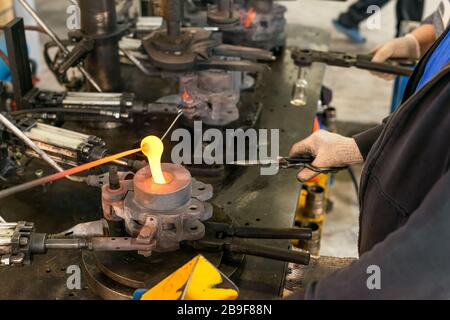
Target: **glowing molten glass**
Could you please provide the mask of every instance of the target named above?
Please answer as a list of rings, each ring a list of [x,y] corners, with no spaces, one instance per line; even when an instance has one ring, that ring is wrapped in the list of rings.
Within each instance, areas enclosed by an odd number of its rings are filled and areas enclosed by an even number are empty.
[[[241,17],[241,21],[244,27],[245,28],[247,29],[251,27],[254,20],[256,16],[256,12],[255,9],[251,8],[249,8],[245,13],[243,17]]]
[[[153,179],[156,184],[167,184],[166,179],[162,171],[161,162],[161,158],[164,150],[164,146],[160,138],[153,136],[148,136],[142,140],[141,145],[141,149],[143,153],[147,156],[151,171]]]
[[[193,99],[192,97],[189,93],[187,89],[185,88],[182,93],[181,96],[183,103],[187,104],[191,104],[193,103]]]

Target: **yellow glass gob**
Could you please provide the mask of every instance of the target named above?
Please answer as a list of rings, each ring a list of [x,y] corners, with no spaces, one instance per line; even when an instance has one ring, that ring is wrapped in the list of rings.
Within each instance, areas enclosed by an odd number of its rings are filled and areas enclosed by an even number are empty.
[[[149,164],[153,179],[156,184],[166,184],[167,182],[164,176],[161,165],[161,160],[164,149],[164,145],[160,138],[153,136],[148,136],[142,140],[141,145],[141,149],[143,153],[148,159]]]

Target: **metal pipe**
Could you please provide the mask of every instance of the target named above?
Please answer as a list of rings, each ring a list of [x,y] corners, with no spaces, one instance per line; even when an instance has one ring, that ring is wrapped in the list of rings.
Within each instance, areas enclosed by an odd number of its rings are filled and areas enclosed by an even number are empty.
[[[121,48],[120,50],[128,60],[134,64],[141,72],[148,76],[152,75],[151,74],[149,70],[130,52],[128,50],[124,49]]]
[[[166,131],[161,138],[162,142],[170,132],[175,125],[179,119],[183,114],[183,110],[179,110],[177,115],[176,117],[169,127]]]
[[[180,0],[166,0],[164,10],[164,19],[166,20],[167,28],[167,33],[170,38],[175,38],[181,36],[181,5]]]
[[[318,219],[324,214],[325,202],[325,190],[321,187],[317,185],[309,186],[307,190],[308,191],[305,202],[305,206],[303,214],[307,217],[313,219]]]
[[[65,55],[69,55],[69,51],[60,39],[40,17],[34,9],[30,6],[26,0],[18,0],[24,8],[35,20],[45,32],[56,44]],[[80,64],[77,67],[80,71],[86,78],[93,87],[99,92],[103,92],[101,88],[94,79],[88,71]]]
[[[288,250],[289,249],[281,249],[276,247],[272,247],[252,244],[249,243],[245,244],[232,243],[230,244],[225,244],[224,249],[230,252],[235,253],[239,253],[261,257],[288,262],[290,262],[302,265],[309,265],[310,259],[310,254],[305,252]]]
[[[117,92],[121,91],[122,85],[120,67],[119,47],[118,42],[119,41],[116,9],[114,0],[78,0],[81,16],[81,31],[86,37],[95,39],[95,45],[93,50],[89,52],[85,60],[85,65],[88,72],[94,74],[96,80],[106,92]]]
[[[228,14],[228,18],[231,18],[233,15],[233,7],[234,5],[233,0],[218,0],[218,10],[223,13],[223,12],[227,12]]]
[[[45,240],[45,248],[48,249],[85,249],[89,248],[89,243],[87,240],[83,239],[50,239],[52,238]]]

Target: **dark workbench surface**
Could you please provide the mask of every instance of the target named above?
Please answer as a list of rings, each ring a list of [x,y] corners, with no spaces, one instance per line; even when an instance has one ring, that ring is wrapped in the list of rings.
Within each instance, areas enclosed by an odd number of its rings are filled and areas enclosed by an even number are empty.
[[[286,170],[275,176],[260,176],[258,168],[246,168],[234,182],[225,186],[213,199],[213,203],[235,218],[239,224],[260,227],[288,227],[293,225],[298,193],[301,186],[296,180],[295,172]],[[26,221],[35,222],[37,231],[50,233],[64,230],[80,222],[99,219],[101,215],[100,190],[74,184],[68,181],[60,181],[50,186],[17,195],[0,201],[0,214],[8,221]],[[290,51],[286,50],[281,59],[272,65],[272,73],[266,75],[265,83],[257,98],[264,106],[259,124],[260,128],[280,128],[280,155],[287,155],[292,144],[307,136],[311,131],[324,72],[324,67],[316,64],[308,74],[309,88],[308,106],[302,108],[289,106],[293,84],[297,76],[297,71],[290,58]],[[0,299],[91,299],[95,298],[83,278],[84,289],[80,291],[69,291],[66,286],[67,275],[65,269],[71,265],[81,265],[80,252],[50,251],[47,255],[35,256],[32,266],[20,268],[0,268]],[[240,279],[237,283],[240,289],[242,299],[272,299],[282,294],[286,272],[287,263],[254,257],[247,257]],[[317,49],[326,49],[329,41],[328,33],[320,30],[298,25],[289,26],[289,45],[295,45]],[[114,130],[94,133],[113,145],[118,140],[123,140],[130,128],[122,127]],[[278,247],[289,247],[288,241],[261,241],[266,244]],[[33,161],[30,169],[43,167],[39,161]],[[148,134],[152,134],[152,124],[150,120]],[[44,173],[48,175],[52,171],[47,168]],[[28,174],[24,179],[33,179]],[[117,147],[117,151],[124,150]]]
[[[249,168],[237,181],[215,196],[215,203],[224,207],[237,221],[241,225],[247,225],[257,227],[289,227],[293,225],[298,196],[301,186],[296,179],[296,172],[289,170],[281,171],[275,176],[261,176],[258,168]],[[294,66],[288,49],[281,60],[272,66],[272,72],[261,91],[265,94],[260,98],[264,105],[259,127],[271,129],[280,128],[280,155],[288,155],[292,145],[311,133],[324,73],[324,66],[314,65],[306,77],[309,84],[308,103],[307,107],[294,107],[289,104],[294,82],[297,77],[298,69]],[[277,294],[281,294],[284,286],[286,263],[255,257],[247,257],[245,268],[238,283],[242,299],[266,299],[275,298]],[[289,26],[288,46],[296,46],[327,49],[327,45],[329,41],[328,34],[320,30],[298,25]],[[290,242],[269,240],[265,241],[256,240],[260,243],[278,247],[288,247]]]

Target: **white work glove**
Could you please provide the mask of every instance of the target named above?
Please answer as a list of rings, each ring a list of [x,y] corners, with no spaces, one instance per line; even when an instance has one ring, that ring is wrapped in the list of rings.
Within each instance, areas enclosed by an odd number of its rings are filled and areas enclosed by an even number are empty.
[[[316,132],[304,140],[297,143],[291,148],[290,157],[294,157],[304,154],[309,154],[315,157],[315,161],[311,164],[318,167],[341,167],[365,162],[358,147],[354,139],[346,137],[323,130],[321,130]],[[307,182],[319,174],[308,169],[304,169],[299,172],[297,177],[300,182]]]
[[[419,59],[421,54],[420,45],[418,41],[415,36],[411,34],[407,34],[406,36],[398,38],[391,40],[384,44],[379,46],[373,50],[374,54],[372,61],[374,62],[381,63],[386,61],[391,58]],[[382,78],[386,80],[393,80],[395,77],[395,75],[377,72],[373,72],[371,73]]]

